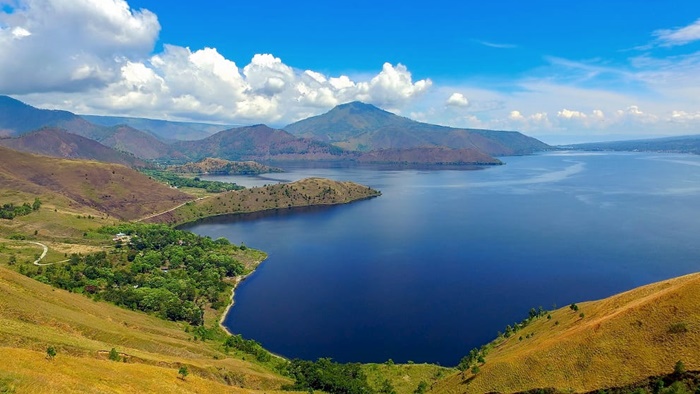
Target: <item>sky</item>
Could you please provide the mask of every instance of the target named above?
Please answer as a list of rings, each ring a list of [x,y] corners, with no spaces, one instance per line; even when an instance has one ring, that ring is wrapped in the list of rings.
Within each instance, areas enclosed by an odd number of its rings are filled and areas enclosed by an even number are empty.
[[[416,120],[456,127],[516,130],[551,143],[612,140],[700,133],[700,3],[696,0],[659,1],[593,0],[574,2],[551,0],[397,2],[357,0],[351,2],[258,0],[254,2],[215,0],[184,1],[138,0],[0,0],[0,92],[41,108],[62,109],[82,114],[114,115],[241,125],[261,123],[279,127],[306,117],[321,114],[342,103],[359,100]]]

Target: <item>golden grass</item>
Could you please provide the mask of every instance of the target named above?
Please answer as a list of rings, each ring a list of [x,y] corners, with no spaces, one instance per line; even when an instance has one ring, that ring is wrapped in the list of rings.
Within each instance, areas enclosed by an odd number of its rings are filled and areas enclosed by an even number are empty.
[[[182,324],[162,320],[152,316],[127,310],[102,302],[95,302],[86,297],[50,287],[0,266],[0,355],[5,361],[0,369],[0,386],[15,387],[18,392],[179,392],[221,392],[239,387],[251,390],[275,390],[288,380],[260,365],[225,355],[216,343],[192,341],[192,335],[185,332]],[[128,364],[107,361],[107,353],[112,347],[127,355]],[[175,378],[180,365],[187,366],[191,374],[184,383]],[[58,352],[56,359],[50,362],[44,359],[47,346],[54,346]]]
[[[700,278],[700,274],[692,274],[642,287],[598,301],[580,303],[578,312],[565,307],[551,313],[552,319],[540,318],[513,336],[497,344],[486,357],[486,362],[475,376],[470,373],[456,373],[438,384],[432,392],[451,393],[513,392],[537,388],[553,387],[559,390],[581,392],[633,383],[650,376],[671,373],[676,362],[681,359],[689,370],[700,370]],[[673,324],[682,328],[674,333]]]
[[[89,359],[59,353],[53,360],[47,360],[44,352],[13,348],[0,348],[0,357],[5,361],[0,369],[0,387],[19,393],[253,393],[258,391],[231,386],[192,374],[188,375],[184,380],[178,377],[178,368],[164,368],[159,366]],[[280,391],[271,391],[265,390],[266,394]]]

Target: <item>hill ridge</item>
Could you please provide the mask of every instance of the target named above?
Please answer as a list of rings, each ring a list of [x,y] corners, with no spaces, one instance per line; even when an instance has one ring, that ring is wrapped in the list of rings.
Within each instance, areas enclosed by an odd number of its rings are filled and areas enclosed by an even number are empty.
[[[551,319],[539,318],[508,338],[500,338],[490,345],[485,364],[481,365],[476,374],[468,371],[450,376],[436,387],[434,392],[447,393],[515,392],[550,387],[560,390],[589,391],[635,383],[648,377],[667,374],[673,371],[674,365],[680,358],[689,370],[700,369],[700,355],[695,349],[700,343],[700,326],[697,322],[700,315],[700,272],[646,285],[599,300],[579,303],[550,312]]]

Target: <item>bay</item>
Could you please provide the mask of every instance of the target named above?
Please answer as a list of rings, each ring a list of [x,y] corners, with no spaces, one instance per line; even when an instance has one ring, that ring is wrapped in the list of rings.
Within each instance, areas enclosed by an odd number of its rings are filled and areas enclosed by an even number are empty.
[[[502,158],[507,165],[477,170],[446,168],[420,170],[370,166],[285,166],[289,172],[258,177],[215,177],[249,186],[291,181],[312,176],[355,181],[383,191],[381,197],[340,206],[280,210],[263,213],[212,218],[184,227],[199,234],[223,238],[268,252],[269,258],[236,290],[236,303],[224,321],[231,331],[261,342],[265,348],[290,358],[328,357],[344,362],[416,361],[453,365],[472,348],[488,342],[507,325],[523,319],[531,307],[552,308],[586,300],[598,299],[645,284],[696,271],[700,268],[700,157],[674,154],[557,152],[538,155]]]

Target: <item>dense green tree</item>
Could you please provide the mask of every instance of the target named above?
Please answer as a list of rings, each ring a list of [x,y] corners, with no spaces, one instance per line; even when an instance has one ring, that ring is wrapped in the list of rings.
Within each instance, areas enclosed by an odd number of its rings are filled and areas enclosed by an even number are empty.
[[[181,380],[185,380],[185,379],[189,374],[188,368],[185,366],[181,366],[178,371],[178,376]]]
[[[92,296],[127,308],[149,312],[170,320],[183,320],[195,325],[202,324],[202,309],[207,306],[222,308],[227,303],[231,285],[224,282],[225,278],[243,274],[244,266],[233,257],[233,253],[240,253],[240,248],[228,242],[214,241],[209,238],[178,230],[162,225],[125,224],[115,227],[103,228],[100,232],[108,234],[124,233],[131,237],[131,241],[123,245],[121,250],[108,254],[104,252],[82,255],[72,254],[67,262],[46,267],[30,267],[20,266],[24,274],[63,289]]]
[[[115,348],[112,348],[109,353],[109,357],[108,355],[109,360],[116,361],[118,361],[117,362],[121,360],[121,358],[119,354]]]
[[[342,364],[336,363],[327,358],[320,358],[316,362],[296,359],[291,362],[289,366],[289,373],[291,377],[295,379],[295,383],[285,388],[296,390],[322,390],[330,393],[347,394],[367,394],[373,392],[367,381],[366,375],[362,372],[361,365],[356,363]]]

